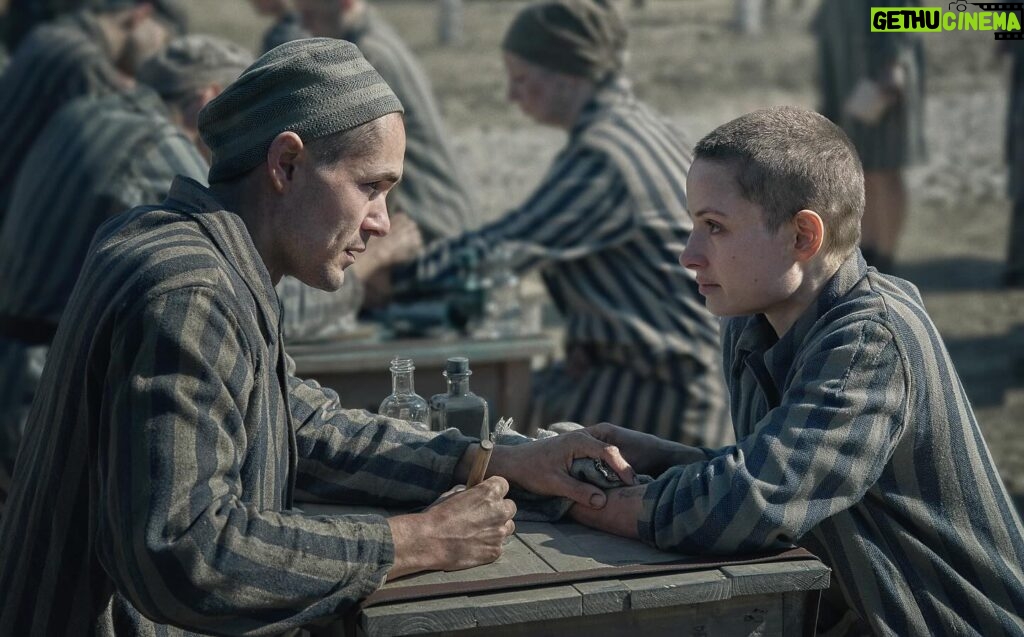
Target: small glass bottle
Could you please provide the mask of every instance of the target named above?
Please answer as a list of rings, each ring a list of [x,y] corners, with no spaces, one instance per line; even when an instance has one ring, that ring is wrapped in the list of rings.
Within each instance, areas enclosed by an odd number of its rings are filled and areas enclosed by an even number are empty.
[[[415,367],[411,359],[405,359],[396,356],[390,363],[393,392],[381,403],[378,413],[385,416],[408,421],[418,428],[424,430],[429,430],[429,407],[427,401],[421,396],[415,393],[413,375]]]
[[[520,304],[519,279],[512,266],[513,252],[511,244],[503,243],[496,246],[486,264],[486,271],[483,320],[473,335],[479,338],[505,338],[518,335],[522,330],[522,316]]]
[[[480,437],[483,423],[488,422],[488,408],[486,400],[470,391],[469,384],[470,369],[468,359],[464,357],[454,357],[447,359],[444,375],[446,377],[448,390],[446,394],[438,394],[431,398],[432,413],[431,417],[432,427],[437,431],[454,427],[467,436]]]

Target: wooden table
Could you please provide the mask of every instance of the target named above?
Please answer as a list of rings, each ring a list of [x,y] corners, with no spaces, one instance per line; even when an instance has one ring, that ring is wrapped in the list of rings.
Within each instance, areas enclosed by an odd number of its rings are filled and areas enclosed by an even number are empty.
[[[557,351],[557,345],[550,335],[537,335],[486,340],[465,338],[384,340],[378,339],[359,341],[345,340],[316,343],[290,344],[285,348],[296,362],[296,374],[301,378],[311,378],[337,391],[346,407],[365,408],[375,412],[384,398],[391,393],[390,361],[397,355],[413,359],[415,366],[415,387],[418,394],[428,399],[431,395],[446,391],[446,383],[442,373],[447,357],[463,356],[468,358],[472,372],[470,390],[490,401],[492,425],[501,416],[513,417],[522,432],[529,421],[531,366],[549,358]]]
[[[364,608],[326,634],[350,637],[377,637],[422,634],[454,634],[468,637],[541,636],[621,636],[648,637],[690,635],[806,635],[816,613],[819,591],[829,585],[830,570],[810,554],[797,550],[776,561],[718,560],[692,558],[658,551],[638,542],[605,534],[571,523],[554,524],[521,522],[496,563],[462,571],[426,573],[389,582],[376,595],[386,601]],[[308,512],[367,511],[320,505],[302,506]],[[482,585],[500,588],[496,590],[472,590]],[[411,599],[387,600],[386,596],[407,596]],[[426,584],[441,588],[424,594]],[[642,568],[661,572],[634,573]]]

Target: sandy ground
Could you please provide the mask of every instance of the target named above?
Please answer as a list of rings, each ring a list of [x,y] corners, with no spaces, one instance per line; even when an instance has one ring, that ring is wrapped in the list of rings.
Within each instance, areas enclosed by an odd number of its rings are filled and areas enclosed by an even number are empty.
[[[991,34],[979,33],[926,34],[928,96],[927,109],[929,161],[908,173],[913,210],[898,253],[898,273],[916,283],[953,356],[999,468],[1010,490],[1024,499],[1024,295],[1024,291],[1005,291],[998,286],[1009,213],[1003,152],[1008,68],[997,56]],[[732,3],[709,0],[648,0],[647,9],[627,9],[631,32],[630,72],[639,95],[679,121],[694,141],[720,123],[757,107],[786,103],[815,106],[815,44],[806,27],[815,3],[778,0],[780,7],[772,26],[759,35],[742,37],[730,30]],[[436,3],[425,0],[377,0],[375,4],[407,39],[432,78],[462,162],[465,179],[474,191],[484,217],[493,217],[525,197],[563,141],[562,134],[533,125],[504,101],[504,77],[497,45],[504,29],[522,2],[510,0],[465,0],[465,42],[453,48],[437,44]],[[189,0],[195,30],[219,33],[252,47],[267,22],[254,16],[244,0]]]

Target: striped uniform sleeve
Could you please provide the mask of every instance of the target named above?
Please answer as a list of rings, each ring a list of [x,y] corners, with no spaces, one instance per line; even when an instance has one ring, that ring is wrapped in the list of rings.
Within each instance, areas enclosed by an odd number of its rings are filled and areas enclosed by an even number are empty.
[[[793,380],[774,408],[748,430],[752,432],[708,462],[676,467],[648,486],[638,530],[642,540],[659,548],[693,554],[751,552],[791,544],[824,519],[857,503],[878,479],[896,447],[906,425],[906,401],[909,378],[891,331],[877,321],[863,320],[830,333],[795,367]],[[748,358],[757,375],[767,374],[762,365]]]
[[[363,410],[341,408],[338,394],[311,380],[301,380],[292,376],[289,380],[290,391],[289,402],[295,423],[300,463],[296,486],[299,499],[305,501],[328,501],[381,506],[406,506],[430,503],[452,486],[455,467],[471,441],[452,428],[439,434],[414,429],[408,422],[379,416]]]
[[[165,292],[122,311],[111,339],[111,357],[103,404],[110,406],[96,467],[99,478],[97,546],[98,558],[121,593],[149,619],[198,632],[221,634],[278,634],[346,608],[375,589],[393,563],[393,543],[387,523],[381,516],[308,517],[294,511],[262,510],[244,500],[241,474],[246,468],[247,431],[243,414],[254,390],[254,354],[230,309],[209,286],[193,286]]]
[[[416,279],[420,281],[443,280],[456,274],[462,256],[468,253],[483,259],[496,243],[509,242],[516,244],[517,260],[513,267],[521,271],[551,262],[577,259],[626,241],[636,224],[625,181],[606,154],[586,149],[566,153],[558,158],[541,185],[523,205],[491,224],[457,238],[436,243],[416,262]]]

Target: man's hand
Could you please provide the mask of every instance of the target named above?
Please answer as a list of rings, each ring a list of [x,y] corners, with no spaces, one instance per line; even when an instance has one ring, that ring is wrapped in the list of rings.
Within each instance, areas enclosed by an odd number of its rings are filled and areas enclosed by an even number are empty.
[[[660,438],[656,436],[616,426],[609,423],[602,423],[586,428],[582,431],[605,443],[616,447],[637,472],[654,476],[659,475],[674,466],[706,461],[704,452],[696,448]]]
[[[593,528],[618,535],[635,539],[639,537],[638,522],[643,511],[643,499],[646,489],[646,484],[609,490],[607,494],[607,503],[604,508],[598,510],[577,504],[570,509],[569,516],[575,521]]]
[[[395,550],[395,563],[388,575],[388,580],[425,570],[459,570],[492,562],[501,556],[504,539],[515,531],[513,519],[517,507],[511,500],[505,499],[509,486],[503,478],[493,477],[469,489],[457,487],[447,492],[422,513],[396,516],[389,519]]]
[[[541,495],[567,497],[585,507],[600,508],[604,506],[606,498],[604,491],[595,486],[577,480],[569,475],[569,469],[576,458],[595,458],[603,460],[627,485],[636,485],[636,474],[614,445],[607,444],[582,431],[578,431],[517,445],[496,445],[489,466],[489,474],[502,476],[523,489]]]

